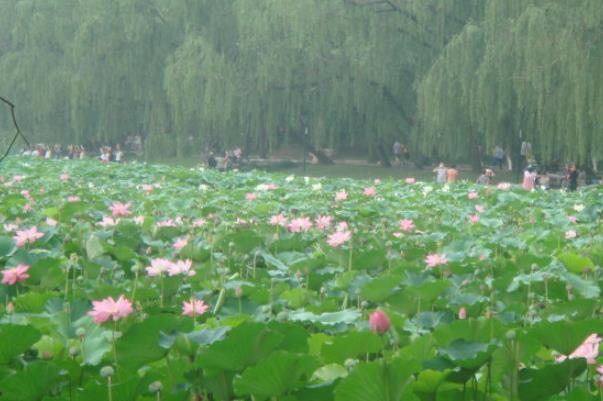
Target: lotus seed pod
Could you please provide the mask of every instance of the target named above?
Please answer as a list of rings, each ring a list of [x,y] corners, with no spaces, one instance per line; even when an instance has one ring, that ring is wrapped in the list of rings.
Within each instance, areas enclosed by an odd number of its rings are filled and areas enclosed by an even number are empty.
[[[79,355],[80,353],[81,352],[79,347],[70,347],[69,350],[69,354],[71,357],[75,357]]]
[[[151,383],[150,383],[148,387],[150,393],[157,393],[161,391],[163,387],[162,383],[159,381],[155,381]]]
[[[509,330],[508,332],[507,330],[506,336],[507,340],[514,340],[516,337],[516,332],[513,330]]]
[[[105,366],[101,368],[100,373],[101,377],[105,378],[110,377],[114,375],[114,371],[113,367],[109,366]]]
[[[80,337],[80,338],[85,336],[86,332],[87,331],[83,328],[81,327],[77,329],[76,332],[75,332],[78,337]]]

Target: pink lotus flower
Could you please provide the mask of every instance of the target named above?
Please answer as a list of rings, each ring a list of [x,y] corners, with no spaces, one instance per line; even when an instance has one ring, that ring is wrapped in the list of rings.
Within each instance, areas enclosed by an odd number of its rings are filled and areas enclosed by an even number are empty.
[[[15,182],[19,182],[21,181],[26,177],[21,175],[16,175],[11,179]]]
[[[174,264],[170,261],[162,258],[156,259],[151,259],[151,266],[146,267],[145,269],[147,273],[150,277],[156,277],[169,270],[168,269]]]
[[[297,218],[292,220],[288,227],[291,232],[297,233],[302,232],[306,232],[312,227],[312,223],[309,218],[305,217],[301,217],[303,218]]]
[[[372,331],[377,334],[382,335],[388,331],[391,325],[390,319],[386,313],[378,309],[369,315],[369,325]]]
[[[401,232],[394,232],[393,235],[396,238],[401,238],[404,234]]]
[[[197,219],[193,221],[192,226],[194,228],[196,228],[204,226],[207,222],[206,220],[202,219]]]
[[[72,203],[79,202],[81,200],[79,196],[68,196],[67,199],[68,202]]]
[[[29,200],[32,200],[32,198],[28,190],[22,190],[20,193],[23,197]]]
[[[468,199],[477,199],[479,197],[478,192],[474,191],[472,191],[468,193]]]
[[[68,181],[70,177],[68,176],[70,175],[65,174],[61,174],[60,177],[59,177],[62,182],[64,182]]]
[[[234,224],[239,226],[246,225],[249,223],[247,220],[237,217],[234,223]]]
[[[176,227],[178,226],[176,222],[172,219],[168,219],[163,221],[157,222],[155,226],[158,228],[169,227]]]
[[[269,224],[274,226],[278,226],[285,227],[287,224],[287,218],[281,213],[282,214],[274,215],[269,219]]]
[[[115,202],[110,207],[113,217],[128,216],[131,214],[131,213],[129,209],[130,205],[129,203],[123,204],[125,203]]]
[[[144,224],[145,218],[143,215],[139,215],[134,217],[133,220],[136,225],[140,225]]]
[[[251,201],[253,201],[257,199],[257,195],[254,193],[247,193],[246,196],[246,200]]]
[[[569,216],[567,217],[568,221],[570,221],[572,223],[576,223],[577,221],[577,220],[576,216]]]
[[[315,219],[315,224],[317,228],[321,230],[325,230],[331,226],[332,218],[331,216],[319,216],[319,217]]]
[[[101,222],[100,222],[97,224],[103,227],[111,227],[116,225],[119,223],[119,219],[113,219],[113,218],[108,216],[104,216]]]
[[[439,265],[443,265],[448,263],[448,261],[446,257],[446,255],[430,254],[426,257],[425,261],[427,265],[429,268],[433,268]]]
[[[31,211],[32,209],[32,205],[29,203],[28,203],[23,206],[23,211],[26,212],[26,213]]]
[[[8,223],[10,224],[4,224],[3,227],[5,232],[11,232],[17,230],[19,228],[18,225]]]
[[[46,220],[46,224],[50,226],[56,226],[58,223],[59,222],[49,217]]]
[[[182,315],[192,317],[201,315],[205,313],[210,307],[201,300],[193,299],[192,298],[191,302],[184,301],[182,305]]]
[[[481,213],[482,213],[486,210],[485,209],[482,205],[475,205],[475,208],[476,212]]]
[[[565,232],[565,238],[568,239],[572,239],[577,237],[577,232],[574,230],[569,230]]]
[[[352,236],[351,232],[347,231],[336,231],[336,232],[332,234],[328,237],[327,242],[331,247],[336,248],[342,245],[350,240]]]
[[[348,223],[344,221],[343,221],[339,223],[338,223],[336,227],[336,231],[340,232],[341,231],[347,231],[349,226],[348,227]]]
[[[408,177],[410,178],[406,178],[405,181],[406,184],[412,184],[416,183],[416,179],[412,177]]]
[[[16,267],[9,269],[3,270],[2,273],[3,275],[2,284],[13,285],[18,282],[22,282],[26,280],[26,279],[30,277],[27,272],[30,266],[23,264],[21,264]]]
[[[336,192],[335,197],[335,201],[343,201],[347,199],[348,195],[346,191],[344,190]]]
[[[405,232],[409,232],[414,230],[415,229],[415,225],[412,219],[403,219],[399,221],[399,223],[400,229]]]
[[[363,194],[368,197],[372,197],[376,195],[376,191],[375,187],[368,187],[364,188]]]
[[[188,239],[186,238],[180,238],[182,239],[178,239],[173,245],[173,248],[178,251],[185,247],[187,244],[188,246]]]
[[[480,216],[478,215],[473,215],[469,216],[469,221],[473,224],[477,224],[480,220]]]
[[[595,364],[597,358],[599,354],[599,346],[602,339],[595,332],[585,339],[583,343],[575,350],[568,356],[564,355],[559,355],[556,359],[557,362],[561,362],[567,359],[585,358],[588,364]]]
[[[175,263],[170,264],[167,268],[168,276],[174,276],[180,274],[187,276],[195,276],[197,271],[192,270],[192,261],[188,259],[186,260],[179,260]]]
[[[150,184],[143,184],[141,187],[144,192],[148,194],[155,188],[155,186]]]
[[[459,309],[458,314],[458,318],[461,320],[465,320],[467,317],[467,312],[465,307],[463,307]]]
[[[267,183],[269,184],[265,184],[265,190],[271,191],[269,190],[274,190],[278,189],[278,185],[274,183]]]
[[[100,301],[92,301],[93,305],[93,309],[87,313],[92,317],[97,324],[101,324],[110,319],[117,321],[130,315],[133,311],[131,302],[121,295],[116,302],[111,296]]]
[[[15,236],[13,238],[15,241],[17,247],[22,247],[27,244],[32,244],[44,236],[44,233],[38,232],[36,226],[26,230],[17,231]]]

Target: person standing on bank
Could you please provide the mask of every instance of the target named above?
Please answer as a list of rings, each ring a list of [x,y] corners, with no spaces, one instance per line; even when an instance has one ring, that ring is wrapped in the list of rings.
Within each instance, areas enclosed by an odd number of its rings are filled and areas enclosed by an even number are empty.
[[[569,184],[568,189],[573,192],[577,190],[579,173],[578,172],[575,164],[570,164],[567,177]]]
[[[502,170],[504,159],[504,151],[501,145],[496,145],[494,149],[494,158],[495,164],[497,164],[498,165],[500,170]]]

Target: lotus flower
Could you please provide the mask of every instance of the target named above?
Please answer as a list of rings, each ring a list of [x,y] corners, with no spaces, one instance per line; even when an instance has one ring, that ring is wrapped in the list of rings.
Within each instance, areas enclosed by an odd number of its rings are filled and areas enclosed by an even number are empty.
[[[336,192],[335,197],[335,201],[343,201],[347,199],[348,195],[346,191],[344,190]]]
[[[399,221],[399,223],[400,229],[405,232],[409,232],[414,230],[415,229],[415,225],[412,219],[403,219]]]
[[[425,260],[425,261],[427,265],[429,268],[433,268],[439,265],[443,265],[448,263],[448,261],[445,255],[432,254],[428,254]]]
[[[174,242],[173,247],[174,249],[178,251],[185,247],[187,244],[188,246],[188,239],[186,238],[181,238]]]
[[[205,225],[207,222],[206,220],[199,218],[201,219],[195,219],[192,224],[192,227],[195,228],[201,227]]]
[[[458,318],[461,320],[465,320],[467,317],[467,312],[465,307],[463,307],[459,309],[458,314]]]
[[[577,232],[574,230],[569,230],[565,232],[565,238],[568,239],[572,239],[576,237],[577,236]]]
[[[287,224],[287,218],[281,213],[282,214],[274,215],[269,219],[269,224],[274,226],[278,226],[285,227]]]
[[[257,199],[257,195],[254,193],[247,193],[246,196],[246,200],[251,201],[253,201]]]
[[[318,216],[320,217],[316,218],[315,223],[316,227],[321,230],[325,230],[331,226],[332,218],[331,216]]]
[[[15,241],[17,247],[22,247],[27,244],[32,244],[44,236],[44,233],[38,232],[36,226],[26,230],[17,231],[15,236],[13,238]]]
[[[595,332],[585,339],[583,343],[575,350],[568,356],[562,355],[556,358],[556,362],[561,362],[567,359],[584,358],[586,359],[588,364],[595,364],[597,358],[599,354],[599,345],[602,339]]]
[[[364,188],[363,194],[368,197],[372,197],[376,195],[376,191],[375,187],[368,187]]]
[[[192,268],[192,261],[188,259],[186,260],[179,260],[176,262],[171,264],[167,267],[167,271],[169,276],[174,276],[180,274],[187,276],[193,276],[197,274]]]
[[[2,284],[13,285],[19,282],[26,280],[29,276],[27,272],[30,266],[23,264],[21,264],[16,267],[8,269],[2,271],[3,276],[2,280]]]
[[[350,240],[352,236],[350,231],[337,231],[336,232],[332,234],[328,237],[327,242],[331,247],[336,248],[342,245]]]
[[[198,316],[204,314],[210,307],[201,300],[194,299],[189,302],[184,301],[182,305],[182,315],[191,317],[195,315]]]
[[[158,276],[165,272],[171,267],[173,263],[166,259],[159,258],[157,259],[151,259],[151,266],[146,267],[147,274],[152,277]]]
[[[479,197],[478,193],[476,191],[472,191],[468,193],[468,199],[472,199],[470,200],[476,199]]]
[[[109,297],[100,301],[93,301],[93,309],[87,313],[92,317],[97,324],[101,324],[110,319],[116,321],[126,317],[132,313],[133,311],[131,302],[121,295],[116,302],[112,297]]]
[[[128,216],[132,213],[130,211],[129,209],[130,205],[129,203],[123,204],[125,203],[115,202],[110,207],[111,212],[113,217]]]
[[[410,178],[406,178],[405,181],[406,184],[412,184],[416,183],[416,179],[412,177],[408,177]]]
[[[378,310],[370,314],[369,319],[369,325],[372,331],[377,334],[382,335],[388,331],[391,325],[390,319],[386,313],[380,310]]]
[[[480,216],[476,214],[477,215],[473,215],[469,216],[469,221],[473,224],[475,224],[479,222],[480,220]]]
[[[289,225],[289,230],[292,232],[296,233],[303,232],[307,232],[312,226],[312,222],[306,217],[301,217],[303,218],[299,218],[293,219]]]

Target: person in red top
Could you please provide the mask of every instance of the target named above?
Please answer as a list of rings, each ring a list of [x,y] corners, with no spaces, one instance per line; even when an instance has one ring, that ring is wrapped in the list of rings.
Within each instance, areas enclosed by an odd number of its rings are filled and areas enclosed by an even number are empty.
[[[450,168],[447,169],[447,181],[450,185],[450,183],[455,183],[457,180],[459,175],[459,171],[456,169],[456,165],[454,164],[452,164]]]

